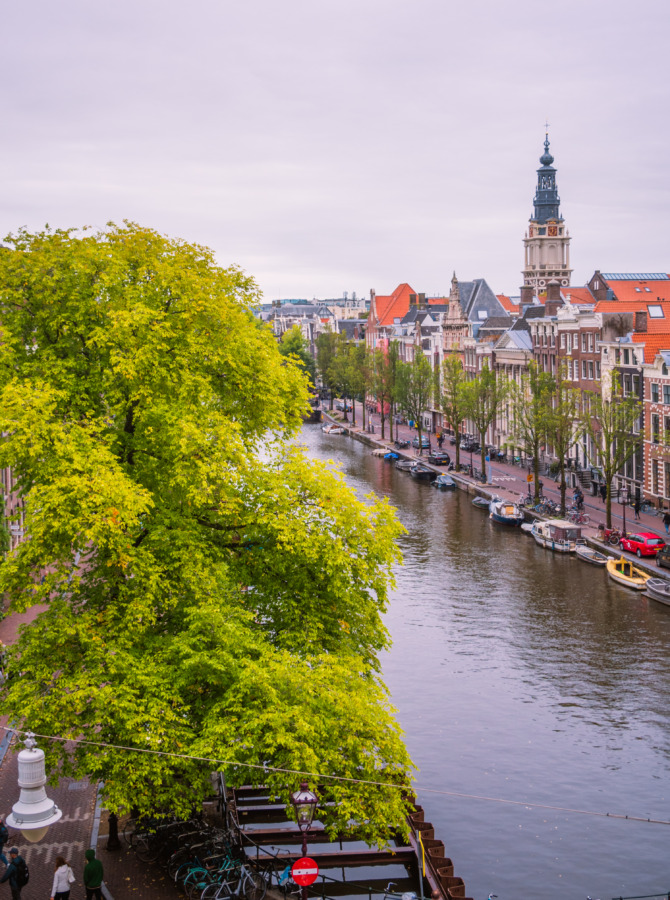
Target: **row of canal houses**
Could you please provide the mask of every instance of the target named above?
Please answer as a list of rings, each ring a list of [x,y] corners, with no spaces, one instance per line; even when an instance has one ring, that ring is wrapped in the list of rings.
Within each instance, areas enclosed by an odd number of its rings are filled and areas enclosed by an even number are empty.
[[[410,361],[423,352],[437,371],[448,354],[458,354],[468,375],[473,377],[486,365],[503,377],[520,383],[531,359],[544,371],[556,374],[560,368],[580,392],[598,392],[613,370],[618,372],[624,394],[639,398],[643,411],[636,430],[641,436],[639,449],[620,474],[617,487],[628,487],[630,496],[648,498],[659,506],[670,506],[670,276],[666,273],[602,273],[597,270],[585,286],[574,287],[550,280],[543,291],[525,283],[517,297],[495,294],[483,278],[465,282],[453,277],[449,297],[430,297],[416,291],[408,284],[400,284],[390,296],[371,294],[365,341],[370,349],[388,347],[389,342],[397,340],[402,360]],[[572,477],[595,494],[602,479],[599,467],[598,449],[582,436],[575,441],[571,461]],[[512,444],[508,407],[503,407],[486,438],[491,445],[500,447]],[[425,410],[423,426],[432,432],[450,428],[438,408]],[[551,463],[551,448],[546,448],[545,464]]]

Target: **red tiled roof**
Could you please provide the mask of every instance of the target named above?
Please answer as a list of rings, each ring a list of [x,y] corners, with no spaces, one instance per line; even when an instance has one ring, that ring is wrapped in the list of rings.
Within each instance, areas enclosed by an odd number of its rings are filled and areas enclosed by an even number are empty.
[[[640,344],[644,344],[644,359],[645,363],[652,363],[660,350],[670,350],[670,330],[662,334],[654,334],[636,333],[632,335],[633,342]]]
[[[509,296],[502,294],[496,296],[501,304],[505,311],[518,314],[520,311],[520,303],[514,303]]]
[[[663,300],[659,302],[654,295],[638,295],[636,300],[620,301],[615,300],[609,301],[599,301],[595,306],[594,312],[631,312],[642,311],[647,312],[647,305],[661,305],[664,311],[666,320],[670,321],[670,296],[667,301]]]
[[[618,300],[622,302],[638,300],[645,302],[654,302],[658,299],[670,301],[670,280],[648,280],[621,279],[608,282]]]
[[[377,323],[382,326],[392,324],[395,318],[402,318],[409,310],[409,295],[416,293],[412,287],[406,283],[399,285],[391,295],[387,296],[376,295],[375,300],[375,304],[377,312]]]
[[[570,304],[578,304],[582,305],[595,303],[595,298],[587,286],[576,287],[572,286],[562,288],[561,291],[562,296],[567,300],[568,296]]]

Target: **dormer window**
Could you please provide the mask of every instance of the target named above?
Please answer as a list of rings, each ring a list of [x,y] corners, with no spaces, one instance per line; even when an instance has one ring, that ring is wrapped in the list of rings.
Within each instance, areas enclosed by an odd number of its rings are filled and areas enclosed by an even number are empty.
[[[664,318],[664,313],[662,305],[648,305],[647,308],[650,318]]]

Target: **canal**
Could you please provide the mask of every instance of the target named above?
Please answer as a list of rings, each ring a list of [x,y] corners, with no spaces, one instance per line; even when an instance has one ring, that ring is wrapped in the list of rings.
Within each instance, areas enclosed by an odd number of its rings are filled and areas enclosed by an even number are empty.
[[[412,756],[418,768],[417,784],[440,793],[417,790],[418,798],[465,884],[468,896],[483,900],[492,892],[502,900],[637,896],[670,891],[670,826],[605,817],[606,813],[670,821],[667,785],[670,755],[670,609],[611,582],[603,571],[541,549],[522,532],[493,524],[465,492],[443,493],[415,481],[349,437],[324,435],[318,426],[305,426],[302,438],[311,456],[338,463],[349,484],[362,496],[372,490],[391,501],[407,531],[401,541],[404,557],[386,619],[394,644],[381,663]],[[602,815],[589,815],[541,807],[581,810]]]

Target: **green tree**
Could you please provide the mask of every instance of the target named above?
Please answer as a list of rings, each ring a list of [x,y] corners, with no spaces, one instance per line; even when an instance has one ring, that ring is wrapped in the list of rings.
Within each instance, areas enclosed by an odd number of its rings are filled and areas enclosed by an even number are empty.
[[[325,331],[318,335],[316,340],[317,360],[317,366],[323,386],[329,390],[330,394],[330,409],[333,410],[333,393],[335,388],[331,380],[331,369],[337,352],[338,336],[335,332]]]
[[[511,434],[514,446],[519,448],[533,460],[534,482],[534,495],[537,503],[540,495],[539,474],[539,457],[541,444],[546,442],[549,428],[555,385],[553,377],[548,373],[543,372],[534,361],[529,361],[528,371],[522,378],[520,383],[509,382],[509,395],[512,419],[511,426]]]
[[[353,345],[347,339],[344,333],[339,333],[335,345],[335,352],[328,372],[330,384],[333,388],[344,401],[344,421],[348,421],[347,400],[352,399],[356,388],[356,380],[355,361],[353,357]]]
[[[429,406],[432,398],[433,386],[433,374],[431,365],[425,355],[419,350],[411,363],[399,363],[397,394],[398,403],[407,417],[415,422],[418,433],[419,445],[419,453],[422,453],[422,434],[423,424],[422,417],[423,413]]]
[[[390,410],[395,387],[393,370],[389,360],[389,354],[387,350],[382,348],[378,348],[373,351],[373,371],[371,381],[371,390],[380,408],[381,428],[381,440],[385,441],[385,424],[388,410]],[[393,433],[391,424],[391,440]]]
[[[279,351],[284,356],[291,356],[295,358],[309,379],[310,386],[314,386],[315,380],[316,367],[314,359],[310,351],[308,342],[302,333],[300,327],[296,324],[282,335],[279,345]]]
[[[350,356],[350,383],[353,395],[353,415],[352,419],[354,426],[356,422],[356,409],[355,402],[357,398],[361,403],[362,415],[362,426],[365,430],[366,416],[365,398],[371,381],[371,353],[363,342],[352,345]]]
[[[465,375],[461,359],[456,354],[451,354],[444,361],[442,367],[442,386],[440,394],[440,406],[445,417],[450,426],[454,430],[455,440],[455,470],[460,471],[460,431],[462,422],[467,414],[467,406],[462,387],[465,383]]]
[[[642,407],[638,399],[633,396],[623,397],[620,376],[616,370],[601,380],[601,392],[584,392],[583,396],[581,426],[583,433],[589,437],[593,446],[598,448],[599,462],[607,488],[606,503],[606,517],[608,529],[612,527],[611,505],[613,480],[622,469],[627,461],[633,457],[642,440],[642,435],[638,428]]]
[[[565,364],[559,364],[551,396],[551,407],[548,412],[547,435],[559,465],[559,485],[561,500],[561,514],[565,516],[567,483],[565,475],[567,459],[575,442],[579,438],[580,430],[580,398],[579,393],[566,378],[566,371]]]
[[[412,769],[379,674],[378,652],[389,645],[382,619],[400,527],[388,503],[372,498],[360,503],[338,474],[307,458],[291,442],[307,403],[307,379],[296,360],[281,356],[272,334],[253,317],[257,288],[239,269],[217,267],[210,251],[129,224],[94,235],[64,231],[11,235],[0,257],[0,318],[3,324],[0,466],[13,466],[25,508],[26,539],[0,566],[0,590],[17,612],[39,603],[45,607],[12,647],[1,712],[39,732],[91,743],[43,743],[49,772],[103,781],[108,809],[169,810],[185,815],[209,793],[211,768],[225,768],[229,783],[264,783],[286,800],[297,779],[262,766],[405,784]],[[321,817],[332,832],[352,830],[355,819],[367,841],[384,840],[404,822],[405,802],[399,790],[332,782],[320,779]],[[158,755],[162,750],[225,763]],[[104,745],[115,744],[150,752],[131,753]]]
[[[499,407],[508,395],[508,387],[507,382],[496,377],[495,373],[489,367],[485,359],[480,373],[473,379],[464,383],[461,390],[467,412],[467,416],[472,422],[479,435],[482,478],[485,478],[486,436],[487,430],[495,420]]]

